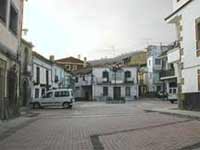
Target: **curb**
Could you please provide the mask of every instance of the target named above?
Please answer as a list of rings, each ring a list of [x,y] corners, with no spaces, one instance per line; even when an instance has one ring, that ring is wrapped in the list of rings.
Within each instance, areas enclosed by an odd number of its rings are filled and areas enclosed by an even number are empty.
[[[188,114],[185,114],[173,112],[169,112],[169,109],[168,111],[162,110],[158,110],[154,109],[156,110],[148,109],[144,109],[145,112],[156,112],[162,114],[174,116],[181,117],[190,118],[191,119],[200,120],[200,116],[196,116]]]

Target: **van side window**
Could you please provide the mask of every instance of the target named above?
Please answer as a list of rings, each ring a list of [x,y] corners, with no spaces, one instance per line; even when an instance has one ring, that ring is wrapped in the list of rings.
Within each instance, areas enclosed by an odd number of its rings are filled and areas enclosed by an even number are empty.
[[[55,92],[55,97],[60,97],[60,92]]]
[[[50,92],[46,94],[48,95],[45,97],[50,98],[51,98],[53,94],[54,93]]]
[[[68,97],[69,95],[69,91],[62,91],[61,94],[62,97]]]

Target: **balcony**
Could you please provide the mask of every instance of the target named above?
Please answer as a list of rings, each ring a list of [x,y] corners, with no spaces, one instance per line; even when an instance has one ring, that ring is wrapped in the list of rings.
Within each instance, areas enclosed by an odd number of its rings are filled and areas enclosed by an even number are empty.
[[[100,85],[105,84],[111,85],[112,84],[134,84],[134,79],[132,78],[126,78],[128,79],[120,78],[111,78],[110,80],[106,80],[102,79],[98,78],[100,79],[96,79],[96,83]]]
[[[168,63],[173,63],[179,61],[180,61],[180,56],[181,58],[180,53],[180,49],[179,48],[176,48],[169,50],[167,54]]]
[[[133,84],[134,83],[134,79],[132,78],[125,78],[124,81],[124,83],[128,83]]]
[[[162,80],[170,78],[168,79],[173,78],[175,77],[175,70],[164,70],[166,71],[161,71],[160,74],[160,79]]]

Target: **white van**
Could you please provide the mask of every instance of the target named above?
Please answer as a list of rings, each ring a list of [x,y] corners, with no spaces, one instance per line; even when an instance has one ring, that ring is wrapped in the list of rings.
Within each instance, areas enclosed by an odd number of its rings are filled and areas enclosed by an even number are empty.
[[[171,103],[175,103],[173,102],[177,101],[178,97],[177,88],[176,87],[174,88],[169,88],[168,99]]]
[[[46,95],[41,98],[33,99],[33,101],[31,103],[34,109],[35,108],[45,107],[52,106],[62,106],[64,108],[72,108],[72,106],[74,102],[74,98],[72,89],[58,89],[56,90],[51,90],[46,93]]]

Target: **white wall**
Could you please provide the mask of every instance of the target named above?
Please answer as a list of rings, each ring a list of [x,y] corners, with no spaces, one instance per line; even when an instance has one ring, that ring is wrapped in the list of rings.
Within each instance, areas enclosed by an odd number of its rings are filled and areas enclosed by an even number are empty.
[[[100,67],[102,68],[96,67],[98,68],[93,68],[94,81],[93,88],[93,99],[100,100],[105,100],[105,97],[103,97],[103,87],[108,87],[108,97],[114,98],[113,97],[113,88],[116,87],[121,87],[121,96],[124,97],[129,98],[125,96],[125,89],[126,87],[130,87],[131,89],[131,97],[130,95],[129,100],[134,100],[134,97],[137,96],[138,96],[138,92],[137,77],[137,68],[133,67],[123,67],[121,72],[122,76],[122,79],[124,79],[124,72],[126,71],[130,71],[132,76],[131,78],[134,79],[134,84],[123,84],[125,83],[117,84],[117,85],[110,83],[112,84],[104,84],[101,82],[96,82],[99,81],[103,81],[102,76],[103,71],[107,70],[109,72],[109,76],[110,76],[109,80],[112,80],[112,71],[110,71],[110,69],[106,67]]]
[[[183,56],[184,70],[182,71],[182,75],[184,79],[184,83],[182,87],[183,89],[183,93],[194,92],[198,92],[197,81],[197,70],[199,69],[200,63],[200,58],[196,56],[196,41],[195,24],[195,20],[200,17],[200,2],[199,0],[195,0],[189,4],[176,15],[182,15],[182,19],[183,31],[182,30],[183,40],[182,45],[184,49],[184,58]]]
[[[168,63],[171,63],[176,62],[180,60],[180,53],[179,48],[176,48],[176,49],[169,51],[167,55],[168,61]]]
[[[40,83],[42,84],[46,84],[46,70],[50,71],[48,72],[49,74],[49,85],[53,84],[52,83],[52,79],[51,81],[52,77],[52,72],[51,65],[35,57],[33,57],[33,81],[36,81],[36,76],[37,78],[36,72],[36,68],[39,67],[40,69]]]
[[[108,71],[109,73],[109,81],[110,79],[113,83],[114,81],[112,80],[114,80],[112,76],[113,73],[109,68],[105,67],[96,67],[98,68],[93,68],[94,82],[102,82],[103,80],[102,75],[103,71]],[[123,67],[121,71],[120,79],[119,79],[121,84],[122,81],[124,81],[124,72],[126,71],[130,71],[131,73],[131,77],[136,85],[137,83],[137,68],[135,67]]]

